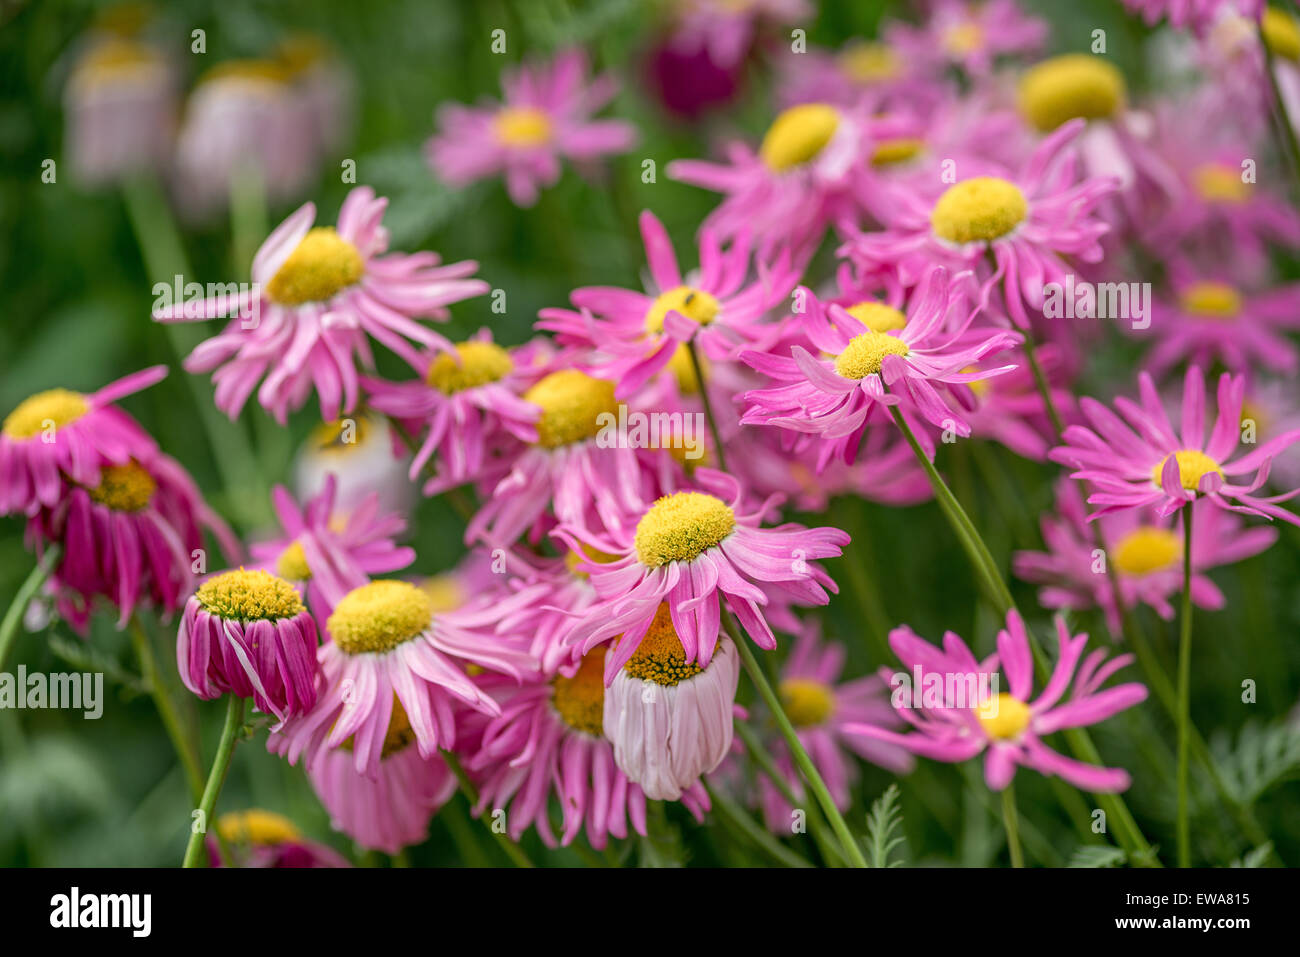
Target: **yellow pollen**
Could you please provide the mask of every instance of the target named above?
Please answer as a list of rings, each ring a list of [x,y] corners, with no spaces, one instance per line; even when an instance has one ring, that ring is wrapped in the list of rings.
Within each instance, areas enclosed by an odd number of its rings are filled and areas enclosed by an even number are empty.
[[[781,682],[779,688],[780,697],[785,710],[792,723],[799,727],[807,727],[821,725],[829,718],[834,708],[834,695],[832,689],[822,682],[807,678],[790,678]]]
[[[294,540],[278,557],[276,565],[276,574],[282,578],[291,581],[308,581],[312,576],[306,558],[304,549],[300,542]]]
[[[965,22],[951,27],[944,31],[942,42],[944,48],[948,53],[956,55],[968,54],[980,49],[984,43],[984,36],[983,31],[979,25],[973,22]]]
[[[1123,74],[1111,63],[1101,58],[1086,54],[1068,54],[1043,61],[1026,71],[1019,84],[1019,108],[1024,118],[1041,132],[1050,132],[1075,117],[1089,120],[1110,118],[1124,107],[1126,89]]]
[[[381,759],[386,759],[392,755],[403,750],[416,740],[415,733],[410,724],[409,717],[398,697],[394,694],[389,724],[381,748]],[[355,745],[355,735],[346,739],[340,747],[349,752],[353,752]]]
[[[353,244],[339,236],[334,227],[315,227],[310,230],[266,285],[267,295],[278,304],[292,306],[310,302],[328,301],[342,290],[358,282],[364,274],[364,264],[361,254]]]
[[[668,368],[675,377],[679,391],[685,395],[696,395],[700,392],[699,380],[687,345],[683,343],[677,347],[668,363]],[[700,370],[707,379],[709,375],[709,363],[705,356],[699,355]]]
[[[1300,27],[1292,16],[1285,11],[1273,6],[1268,6],[1265,10],[1261,24],[1261,32],[1265,43],[1273,55],[1293,61],[1300,60]]]
[[[687,662],[685,650],[672,624],[669,607],[666,603],[660,605],[646,634],[633,655],[624,667],[624,671],[632,677],[664,686],[672,686],[689,679],[702,672],[703,668],[693,662]]]
[[[1222,470],[1218,463],[1201,450],[1190,449],[1177,451],[1174,455],[1179,469],[1181,487],[1187,490],[1195,492],[1202,477],[1212,472],[1217,473],[1222,477]],[[1152,480],[1157,486],[1161,485],[1161,478],[1168,455],[1152,469]]]
[[[606,646],[601,645],[594,648],[580,660],[578,669],[572,677],[558,676],[553,681],[553,704],[556,711],[568,726],[596,737],[603,737],[604,665]]]
[[[617,415],[618,407],[612,382],[592,377],[576,369],[568,369],[551,373],[529,389],[523,396],[524,400],[542,408],[542,414],[536,425],[539,438],[538,445],[547,448],[555,448],[593,437],[600,430],[599,416],[603,413]]]
[[[622,556],[605,552],[584,544],[579,551],[568,551],[565,556],[565,566],[576,577],[585,579],[589,577],[589,573],[579,567],[582,563],[593,564],[607,564],[619,560]]]
[[[1017,738],[1027,727],[1030,721],[1031,713],[1027,704],[1005,692],[999,694],[996,699],[987,699],[977,710],[976,715],[984,731],[992,738],[1005,740]]]
[[[1168,529],[1151,526],[1139,526],[1120,540],[1113,552],[1113,563],[1121,573],[1131,576],[1143,576],[1172,566],[1180,560],[1182,553],[1182,543],[1179,535]]]
[[[839,54],[838,61],[841,70],[853,80],[863,84],[893,79],[899,75],[901,67],[900,58],[896,52],[883,44],[865,43],[855,43]]]
[[[248,844],[264,846],[273,846],[300,840],[301,834],[292,821],[282,815],[260,809],[249,809],[224,814],[218,819],[217,829],[222,839],[231,844]]]
[[[353,418],[345,418],[329,422],[322,422],[314,427],[310,435],[309,443],[321,452],[344,453],[357,449],[365,444],[369,436],[370,422],[364,415]]]
[[[932,210],[931,223],[935,234],[944,239],[957,243],[994,240],[1010,232],[1025,219],[1028,209],[1026,199],[1020,189],[1014,184],[996,177],[976,177],[954,184],[942,194]]]
[[[1241,170],[1222,163],[1209,163],[1197,167],[1192,174],[1193,183],[1196,193],[1205,201],[1231,204],[1242,203],[1249,198],[1251,185],[1243,180]]]
[[[202,584],[194,594],[198,602],[209,613],[223,619],[244,621],[261,620],[273,621],[298,616],[306,611],[298,591],[287,581],[262,570],[245,570],[241,568],[214,576]]]
[[[872,165],[877,167],[894,165],[909,161],[919,155],[924,148],[924,140],[917,138],[897,138],[881,142],[874,148],[871,159]]]
[[[847,312],[873,332],[884,333],[902,330],[906,324],[906,316],[899,310],[882,303],[873,301],[864,301],[846,308]]]
[[[135,512],[145,508],[151,500],[158,486],[150,473],[136,462],[132,461],[124,465],[104,467],[101,471],[101,483],[89,492],[91,499],[116,511]]]
[[[431,628],[434,613],[431,599],[421,588],[406,581],[387,579],[374,581],[350,591],[336,606],[327,623],[327,629],[336,646],[346,653],[353,655],[369,652],[388,652]]]
[[[440,353],[430,365],[426,378],[427,383],[448,395],[499,381],[513,370],[514,363],[506,349],[492,342],[478,341],[470,341],[455,344],[456,356],[446,352]]]
[[[285,85],[291,82],[292,77],[284,64],[270,59],[240,59],[222,62],[205,72],[197,82],[201,84],[221,80],[247,81]]]
[[[860,380],[872,374],[880,373],[884,357],[888,355],[907,356],[910,350],[908,346],[902,339],[882,332],[869,331],[853,337],[843,352],[835,358],[834,365],[836,372],[844,378]]]
[[[1195,282],[1179,296],[1183,307],[1188,313],[1209,318],[1234,318],[1241,310],[1241,297],[1234,287],[1226,283],[1210,281]]]
[[[37,393],[24,400],[5,418],[0,428],[7,437],[20,440],[32,438],[50,429],[55,430],[78,420],[88,412],[90,407],[82,394],[61,388],[56,388]]]
[[[780,173],[804,164],[815,158],[830,141],[838,128],[840,117],[836,108],[820,103],[810,103],[792,107],[779,114],[766,133],[760,146],[760,156],[770,170]]]
[[[531,108],[505,108],[498,112],[494,120],[494,126],[497,137],[505,145],[515,147],[533,147],[545,143],[551,138],[552,130],[551,120],[545,112]]]
[[[431,609],[434,614],[453,611],[464,605],[468,597],[458,577],[453,574],[440,574],[425,578],[420,585],[430,602]]]
[[[635,533],[634,542],[639,559],[646,566],[657,567],[676,561],[690,561],[725,539],[735,529],[735,514],[727,504],[713,495],[699,492],[678,492],[658,499],[640,520]]]
[[[136,41],[119,38],[112,38],[96,44],[77,64],[72,79],[76,84],[92,86],[97,83],[130,77],[140,71],[160,68],[163,64],[157,53],[147,46]]]
[[[656,335],[663,332],[666,315],[670,310],[674,310],[701,325],[707,325],[715,319],[720,309],[719,301],[709,293],[684,286],[680,286],[660,294],[654,301],[645,317],[645,327],[647,332]]]

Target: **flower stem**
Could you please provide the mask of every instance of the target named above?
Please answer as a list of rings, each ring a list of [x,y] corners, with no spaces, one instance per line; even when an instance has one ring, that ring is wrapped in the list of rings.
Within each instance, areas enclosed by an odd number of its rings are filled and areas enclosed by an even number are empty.
[[[170,696],[163,685],[151,641],[138,618],[133,615],[130,629],[133,646],[140,665],[142,677],[150,692],[180,762],[191,791],[193,801],[201,801],[204,790],[204,781],[196,748],[192,739],[186,734]]]
[[[1190,670],[1192,627],[1192,608],[1190,590],[1192,570],[1192,508],[1183,506],[1183,590],[1180,617],[1180,637],[1178,671],[1178,728],[1176,788],[1177,792],[1177,809],[1176,826],[1178,863],[1180,867],[1190,867],[1190,829],[1188,793],[1188,763],[1190,732]]]
[[[1011,862],[1013,868],[1024,868],[1024,861],[1019,836],[1019,824],[1015,798],[1014,783],[1008,783],[1002,794],[1002,817],[1007,839]]]
[[[47,549],[42,560],[37,563],[22,584],[0,623],[0,672],[4,669],[5,663],[18,634],[20,626],[31,600],[58,563],[62,548],[56,544]]]
[[[1293,186],[1300,186],[1300,145],[1297,141],[1295,130],[1279,85],[1274,68],[1274,56],[1265,39],[1262,24],[1257,24],[1257,34],[1264,56],[1268,84],[1269,112],[1280,152],[1293,178]]]
[[[455,753],[445,748],[440,752],[448,767],[457,778],[460,789],[470,806],[472,812],[479,799],[478,791]],[[506,834],[490,826],[489,829],[500,846],[517,868],[531,868],[535,866],[520,846]]]
[[[725,452],[709,396],[702,366],[698,355],[695,340],[691,339],[687,344],[688,351],[713,442],[719,468],[723,471],[727,471]]]
[[[218,747],[200,802],[201,820],[204,826],[199,829],[192,829],[182,865],[185,869],[198,867],[204,848],[204,837],[213,814],[217,799],[224,782],[243,721],[245,706],[244,699],[233,694],[227,696],[227,707],[225,721]]]
[[[800,740],[774,689],[757,661],[747,640],[739,632],[730,612],[724,610],[721,619],[724,628],[737,648],[746,671],[772,715],[791,752],[794,762],[799,768],[829,821],[850,863],[855,867],[866,868],[867,864],[860,847],[840,813],[823,779]]]
[[[1038,360],[1032,336],[1026,333],[1023,345],[1027,361],[1039,392],[1058,440],[1062,439],[1065,428],[1064,420],[1059,411],[1052,396],[1049,382],[1043,369]]]

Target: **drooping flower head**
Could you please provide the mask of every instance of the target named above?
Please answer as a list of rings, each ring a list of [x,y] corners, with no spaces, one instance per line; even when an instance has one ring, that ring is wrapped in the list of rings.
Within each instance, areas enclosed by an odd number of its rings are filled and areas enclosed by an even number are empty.
[[[217,830],[225,846],[230,850],[233,860],[223,860],[218,842],[210,837],[206,842],[211,867],[230,866],[246,868],[335,868],[352,866],[342,855],[325,845],[306,839],[292,821],[282,815],[256,808],[227,812],[217,819]]]

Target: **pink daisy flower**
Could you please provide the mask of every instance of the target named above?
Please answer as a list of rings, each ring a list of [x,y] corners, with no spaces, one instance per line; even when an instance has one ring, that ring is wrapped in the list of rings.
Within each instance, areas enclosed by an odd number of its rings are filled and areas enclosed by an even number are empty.
[[[791,599],[807,605],[826,604],[836,585],[815,560],[839,555],[850,536],[836,528],[808,529],[794,523],[763,529],[762,518],[778,500],[770,499],[754,511],[741,510],[741,490],[735,478],[708,468],[698,468],[694,477],[698,490],[677,492],[640,507],[635,525],[624,524],[601,533],[579,523],[561,525],[556,534],[576,551],[586,544],[618,559],[604,564],[585,564],[600,601],[572,631],[568,640],[586,650],[620,635],[606,662],[606,683],[610,683],[640,646],[662,603],[669,605],[673,627],[685,650],[685,660],[703,666],[712,661],[719,636],[721,600],[725,602],[744,630],[760,647],[771,650],[777,643],[762,610],[770,603],[783,604]]]
[[[705,49],[711,60],[720,66],[727,67],[735,65],[746,57],[760,29],[764,26],[781,26],[799,23],[812,15],[813,9],[806,0],[749,0],[740,4],[724,0],[686,0],[678,5],[672,39],[673,45],[682,50]]]
[[[1014,0],[990,0],[978,3],[967,0],[938,0],[931,8],[923,24],[917,28],[900,22],[890,23],[884,34],[893,48],[912,63],[925,63],[938,75],[948,66],[957,66],[973,77],[984,77],[990,74],[998,58],[1032,54],[1043,48],[1048,32],[1047,23],[1039,18],[1026,16]]]
[[[253,259],[251,290],[155,310],[156,321],[172,322],[235,316],[223,332],[199,345],[184,362],[186,370],[197,373],[214,371],[216,405],[234,419],[256,388],[259,403],[283,425],[289,412],[302,407],[314,387],[318,395],[322,419],[332,421],[355,408],[358,397],[357,357],[373,366],[370,336],[415,365],[413,342],[428,348],[452,348],[445,338],[414,320],[447,318],[446,305],[487,292],[485,281],[467,278],[478,268],[473,260],[442,266],[437,253],[386,253],[389,237],[381,222],[387,203],[368,187],[356,187],[341,206],[337,227],[315,227],[315,204],[307,202],[272,232]]]
[[[560,53],[549,63],[531,62],[502,72],[503,104],[473,107],[445,103],[437,111],[439,133],[428,142],[425,153],[441,178],[455,186],[502,174],[511,200],[518,206],[532,206],[541,190],[559,180],[561,158],[587,164],[603,156],[625,152],[637,141],[634,126],[619,120],[597,120],[590,118],[613,98],[618,85],[609,73],[588,80],[588,64],[584,52],[574,48]]]
[[[147,459],[156,452],[156,444],[129,415],[112,404],[119,399],[153,385],[168,374],[165,366],[154,366],[126,376],[89,395],[59,387],[34,394],[15,407],[0,424],[0,514],[20,513],[31,516],[41,507],[52,508],[64,498],[69,482],[94,489],[100,484],[103,465],[124,465],[133,459]]]
[[[1199,34],[1226,14],[1235,14],[1259,21],[1265,6],[1265,0],[1122,0],[1125,7],[1135,14],[1139,14],[1148,26],[1152,26],[1165,17],[1174,28],[1189,26]]]
[[[1149,374],[1139,374],[1140,405],[1120,396],[1114,402],[1123,419],[1095,400],[1084,397],[1079,404],[1090,426],[1069,426],[1063,436],[1065,444],[1052,449],[1048,457],[1075,470],[1072,477],[1090,482],[1096,488],[1087,501],[1101,507],[1091,518],[1127,509],[1154,506],[1158,515],[1167,516],[1202,495],[1222,509],[1300,524],[1300,517],[1276,504],[1300,494],[1300,488],[1279,496],[1261,497],[1254,494],[1267,480],[1272,457],[1300,440],[1300,428],[1286,432],[1238,456],[1242,433],[1241,424],[1245,379],[1224,373],[1218,384],[1218,413],[1206,438],[1205,380],[1199,367],[1189,367],[1183,391],[1181,433],[1175,432]],[[1228,479],[1253,475],[1246,485],[1229,484]]]
[[[990,379],[969,383],[974,408],[964,414],[973,436],[998,442],[1022,457],[1041,462],[1047,460],[1047,453],[1056,440],[1054,427],[1029,365],[1016,354],[1014,371]],[[1037,348],[1037,357],[1047,379],[1055,408],[1066,422],[1078,421],[1077,402],[1068,385],[1069,372],[1061,350],[1054,342]]]
[[[322,491],[300,506],[286,488],[276,485],[271,497],[284,534],[250,547],[253,558],[278,576],[291,582],[307,597],[309,606],[320,621],[329,617],[335,605],[347,592],[367,583],[370,576],[402,569],[414,562],[415,552],[409,547],[397,545],[395,540],[406,531],[407,521],[397,514],[381,514],[378,495],[373,492],[348,513],[338,508],[336,501],[337,484],[333,475],[329,475]]]
[[[216,829],[234,860],[222,860],[219,842],[210,837],[205,841],[211,867],[268,868],[342,868],[351,866],[347,859],[326,845],[307,840],[289,819],[273,812],[253,808],[223,814],[217,819]]]
[[[959,635],[946,632],[942,650],[926,642],[905,625],[891,631],[889,644],[909,671],[922,679],[910,692],[892,675],[895,711],[915,729],[904,735],[873,724],[850,724],[843,732],[898,745],[924,757],[955,764],[985,754],[985,780],[991,790],[1000,791],[1009,786],[1019,765],[1059,778],[1095,794],[1125,791],[1132,781],[1124,769],[1093,766],[1070,759],[1045,746],[1041,738],[1063,729],[1093,725],[1145,700],[1148,689],[1136,682],[1100,689],[1107,679],[1132,661],[1133,655],[1121,655],[1106,662],[1106,650],[1097,649],[1084,658],[1087,634],[1071,635],[1063,620],[1057,618],[1058,656],[1051,678],[1037,698],[1033,698],[1033,661],[1025,626],[1018,613],[1012,610],[997,637],[997,652],[979,662]],[[919,707],[913,699],[928,684],[937,689],[964,687],[976,692],[934,702],[922,691]],[[1007,690],[991,695],[1004,676]]]

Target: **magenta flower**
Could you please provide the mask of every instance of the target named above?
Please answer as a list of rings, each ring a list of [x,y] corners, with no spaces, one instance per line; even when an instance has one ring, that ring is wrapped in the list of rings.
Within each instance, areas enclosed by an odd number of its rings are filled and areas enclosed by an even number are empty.
[[[1204,376],[1194,365],[1187,371],[1182,402],[1181,436],[1172,426],[1149,374],[1139,374],[1140,405],[1120,396],[1115,403],[1123,419],[1095,400],[1084,397],[1080,406],[1091,427],[1069,426],[1063,435],[1065,445],[1054,448],[1048,457],[1075,470],[1072,477],[1090,482],[1096,488],[1087,501],[1101,507],[1090,519],[1124,509],[1154,506],[1158,515],[1167,516],[1201,496],[1230,511],[1284,520],[1300,526],[1300,517],[1275,504],[1300,494],[1300,489],[1269,498],[1253,495],[1266,482],[1272,457],[1300,440],[1300,428],[1286,432],[1234,458],[1240,444],[1245,379],[1224,373],[1218,383],[1218,413],[1207,438]],[[1254,476],[1248,485],[1229,484],[1227,478]]]
[[[31,517],[40,507],[53,508],[65,497],[69,483],[94,488],[101,483],[101,469],[107,465],[123,466],[133,459],[147,459],[156,452],[156,444],[128,414],[113,405],[117,400],[155,384],[167,375],[166,366],[155,366],[131,374],[87,395],[60,387],[36,393],[21,403],[0,422],[0,514],[20,513]]]
[[[1187,26],[1200,33],[1214,24],[1217,19],[1228,14],[1235,14],[1259,21],[1265,7],[1265,0],[1122,0],[1125,7],[1135,14],[1139,14],[1148,26],[1152,26],[1164,17],[1175,29]]]
[[[278,719],[280,727],[288,718],[308,712],[317,701],[317,627],[293,585],[262,570],[223,572],[207,579],[187,601],[177,634],[177,662],[181,679],[189,690],[206,701],[227,694],[253,699],[257,709]]]
[[[502,73],[503,104],[473,107],[444,103],[437,112],[439,131],[426,145],[428,159],[444,181],[457,186],[499,174],[504,176],[511,200],[518,206],[532,206],[541,190],[559,180],[561,158],[587,164],[605,155],[627,152],[636,140],[635,128],[621,120],[595,120],[590,117],[613,98],[617,85],[609,73],[587,80],[587,57],[578,49],[563,51],[550,63],[527,63]]]
[[[272,498],[284,534],[250,548],[253,558],[278,576],[289,581],[303,592],[314,614],[321,620],[327,619],[337,603],[348,592],[366,583],[372,575],[396,571],[410,565],[416,556],[413,548],[397,545],[395,540],[406,531],[406,520],[396,514],[381,514],[378,495],[372,492],[350,512],[341,511],[336,504],[337,483],[333,474],[327,476],[323,490],[300,506],[284,486],[275,486]]]
[[[885,31],[890,46],[911,63],[923,63],[938,76],[949,66],[959,66],[972,77],[984,77],[990,74],[998,58],[1032,54],[1041,49],[1047,39],[1048,27],[1045,21],[1024,14],[1015,0],[992,0],[977,3],[966,0],[937,0],[921,26],[913,27],[901,22],[891,22]]]
[[[960,637],[948,631],[941,649],[921,639],[906,625],[891,631],[889,644],[909,671],[906,677],[920,676],[922,682],[909,689],[896,677],[882,671],[894,688],[894,709],[915,730],[904,735],[873,724],[847,724],[843,733],[896,744],[924,757],[955,764],[985,754],[985,781],[991,790],[1000,791],[1009,786],[1019,765],[1049,776],[1057,776],[1094,794],[1125,791],[1131,782],[1126,770],[1082,764],[1047,747],[1041,739],[1059,730],[1096,724],[1146,699],[1148,689],[1136,682],[1100,690],[1107,679],[1132,661],[1133,655],[1121,655],[1106,662],[1107,650],[1099,648],[1083,658],[1088,635],[1071,636],[1063,620],[1057,618],[1058,656],[1051,678],[1037,698],[1033,697],[1033,659],[1025,626],[1018,613],[1012,610],[997,637],[997,652],[980,663]],[[951,701],[940,690],[974,689],[974,694],[954,694]],[[1004,675],[1007,689],[991,695]]]
[[[723,67],[735,66],[746,57],[761,27],[765,25],[781,26],[798,23],[811,15],[813,11],[807,0],[750,0],[744,3],[735,3],[728,0],[690,0],[677,11],[671,43],[683,51],[705,49],[712,61]]]
[[[478,267],[472,260],[443,266],[435,252],[387,253],[388,235],[381,222],[387,203],[366,186],[351,191],[341,207],[337,227],[314,227],[315,205],[307,202],[272,232],[253,259],[251,290],[157,309],[153,318],[164,323],[235,316],[223,332],[199,345],[184,362],[188,372],[214,371],[216,405],[234,419],[256,388],[259,403],[282,424],[316,390],[323,420],[332,421],[356,408],[358,396],[357,358],[372,366],[370,336],[414,365],[419,361],[411,341],[428,348],[451,348],[447,339],[414,320],[447,318],[446,305],[487,292],[487,282],[468,278]]]

